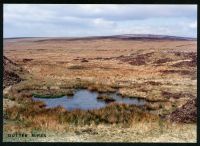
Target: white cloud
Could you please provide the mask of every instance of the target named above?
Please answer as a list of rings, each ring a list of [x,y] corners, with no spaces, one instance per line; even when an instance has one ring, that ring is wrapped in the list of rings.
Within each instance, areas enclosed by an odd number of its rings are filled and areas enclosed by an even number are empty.
[[[189,27],[195,29],[197,28],[197,21],[193,21],[195,22],[189,23]]]
[[[116,23],[112,21],[105,20],[101,18],[97,18],[93,20],[94,25],[98,27],[110,27],[108,28],[116,26]]]
[[[46,4],[4,4],[4,37],[27,36],[67,36],[71,35],[75,36],[94,35],[111,35],[117,33],[165,33],[173,33],[175,35],[196,36],[197,9],[197,5],[101,5],[99,4],[95,5],[86,4],[79,5],[75,5],[71,4],[64,5],[54,4],[56,5]],[[125,25],[126,22],[129,25]]]

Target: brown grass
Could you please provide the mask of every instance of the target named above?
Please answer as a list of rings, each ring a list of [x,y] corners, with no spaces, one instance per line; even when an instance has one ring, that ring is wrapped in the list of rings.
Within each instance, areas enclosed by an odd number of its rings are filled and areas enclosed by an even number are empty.
[[[90,124],[100,125],[101,124],[114,124],[131,125],[138,130],[137,125],[139,122],[145,128],[146,123],[160,120],[158,114],[163,115],[168,114],[184,104],[189,99],[196,96],[197,84],[196,71],[197,41],[128,41],[103,39],[90,41],[84,40],[68,41],[62,40],[58,41],[54,40],[50,41],[28,41],[24,40],[13,42],[5,42],[4,49],[4,54],[14,62],[20,65],[32,75],[24,75],[27,80],[12,86],[13,91],[10,91],[5,102],[10,101],[16,102],[18,106],[9,106],[5,108],[8,120],[13,120],[21,122],[26,121],[24,124],[30,127],[53,129],[59,125],[64,126],[71,124],[81,125]],[[148,107],[141,108],[125,105],[111,104],[103,109],[87,111],[76,110],[69,112],[61,108],[49,109],[45,109],[43,103],[36,103],[31,100],[32,94],[34,92],[39,94],[50,95],[62,92],[70,95],[74,89],[81,89],[83,88],[93,91],[104,92],[114,92],[118,90],[120,95],[134,98],[137,97],[145,99],[149,102]],[[176,131],[174,127],[170,127],[180,135],[181,135],[180,129]],[[151,129],[147,135],[151,138]],[[166,136],[173,138],[168,134],[166,129]],[[138,139],[143,140],[143,137],[138,137]]]
[[[80,110],[67,111],[64,109],[60,107],[51,109],[46,109],[44,103],[42,102],[31,101],[26,101],[22,100],[21,103],[22,106],[15,106],[8,108],[5,110],[7,119],[14,120],[22,121],[26,121],[27,122],[29,127],[33,127],[40,128],[44,127],[44,125],[51,129],[51,128],[55,127],[56,124],[61,124],[62,126],[63,123],[70,124],[79,124],[77,125],[84,124],[82,125],[89,124],[93,124],[91,123],[100,124],[100,123],[113,124],[122,123],[127,124],[133,121],[133,120],[137,122],[146,121],[154,121],[158,119],[158,117],[149,113],[147,113],[140,108],[134,106],[123,104],[119,104],[115,103],[111,104],[106,107],[101,109],[84,111]],[[50,125],[51,122],[55,124],[55,125]],[[22,101],[24,102],[22,105]],[[27,99],[31,100],[30,98]]]

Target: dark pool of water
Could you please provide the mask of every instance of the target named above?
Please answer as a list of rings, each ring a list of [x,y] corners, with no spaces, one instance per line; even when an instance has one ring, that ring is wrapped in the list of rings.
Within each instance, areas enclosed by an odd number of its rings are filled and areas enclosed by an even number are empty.
[[[33,97],[33,100],[38,101],[43,101],[46,105],[47,108],[58,107],[56,106],[61,106],[67,109],[67,110],[80,109],[85,110],[94,109],[98,109],[104,107],[109,104],[103,101],[99,100],[97,100],[99,93],[95,92],[93,92],[84,89],[84,90],[77,90],[73,96],[65,96],[58,98],[49,99],[45,98],[41,98]],[[139,106],[143,105],[146,103],[145,100],[140,99],[136,98],[124,98],[119,95],[116,93],[110,93],[106,95],[108,95],[115,99],[115,102],[120,103],[133,104]]]

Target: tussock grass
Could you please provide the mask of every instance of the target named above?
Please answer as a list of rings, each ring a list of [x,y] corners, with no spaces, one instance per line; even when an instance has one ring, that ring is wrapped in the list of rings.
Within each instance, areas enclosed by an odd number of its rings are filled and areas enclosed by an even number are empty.
[[[74,65],[69,67],[67,68],[69,69],[78,70],[87,69],[87,67],[80,65]]]
[[[90,91],[96,91],[100,93],[111,92],[116,92],[116,89],[112,88],[113,87],[107,86],[106,85],[99,83],[95,83],[97,84],[90,84],[88,88]]]
[[[96,98],[99,100],[105,101],[107,103],[114,102],[116,100],[111,97],[107,95],[100,95]]]
[[[31,94],[36,98],[60,98],[64,96],[65,96],[65,94],[53,95],[43,95],[35,93]]]
[[[69,113],[70,112],[63,113],[63,115],[62,115],[65,120],[63,121],[77,124],[92,124],[90,123],[98,124],[102,123],[109,124],[117,124],[121,123],[125,124],[129,124],[133,121],[137,122],[146,121],[153,121],[158,119],[158,117],[157,116],[146,113],[137,107],[124,104],[120,104],[112,103],[104,108],[96,110],[84,111],[79,110],[75,110]]]
[[[46,109],[44,103],[39,101],[32,101],[32,99],[28,98],[26,99],[29,101],[23,101],[23,106],[14,106],[5,110],[8,119],[12,120],[21,121],[25,121],[29,123],[29,127],[51,128],[55,127],[56,124],[64,125],[73,124],[78,125],[99,124],[103,123],[108,124],[118,124],[122,123],[125,124],[129,124],[133,121],[137,122],[148,121],[154,121],[158,119],[159,117],[146,112],[142,109],[138,107],[131,105],[112,103],[105,107],[100,109],[90,110],[85,111],[81,110],[66,111],[66,110],[61,107]],[[52,125],[49,123],[53,123]]]
[[[135,88],[137,89],[133,88],[122,88],[120,89],[119,90],[119,94],[123,96],[124,97],[135,98],[139,98],[147,100],[145,101],[154,102],[159,102],[168,101],[168,99],[164,97],[163,96],[161,91],[156,89],[152,89],[151,91],[141,91],[139,87],[139,89]]]
[[[68,96],[72,96],[74,95],[74,91],[70,89],[66,89],[64,90],[35,90],[30,92],[32,92],[32,96],[38,98],[59,98],[67,95]]]

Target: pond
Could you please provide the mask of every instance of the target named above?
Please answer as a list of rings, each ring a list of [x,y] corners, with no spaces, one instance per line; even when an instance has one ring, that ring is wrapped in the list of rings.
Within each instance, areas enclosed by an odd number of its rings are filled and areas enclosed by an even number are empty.
[[[80,109],[83,110],[98,109],[104,107],[109,104],[101,100],[99,100],[96,98],[100,95],[105,95],[105,94],[101,94],[97,92],[92,92],[88,90],[84,89],[80,89],[82,90],[77,90],[73,96],[65,96],[58,98],[41,98],[33,97],[33,100],[38,101],[43,101],[46,105],[47,108],[51,108],[59,106],[61,106],[68,110]],[[146,102],[145,100],[136,98],[130,98],[122,97],[116,93],[106,93],[108,96],[113,98],[114,100],[115,98],[115,102],[120,103],[132,104],[134,105],[141,106],[145,104]]]

